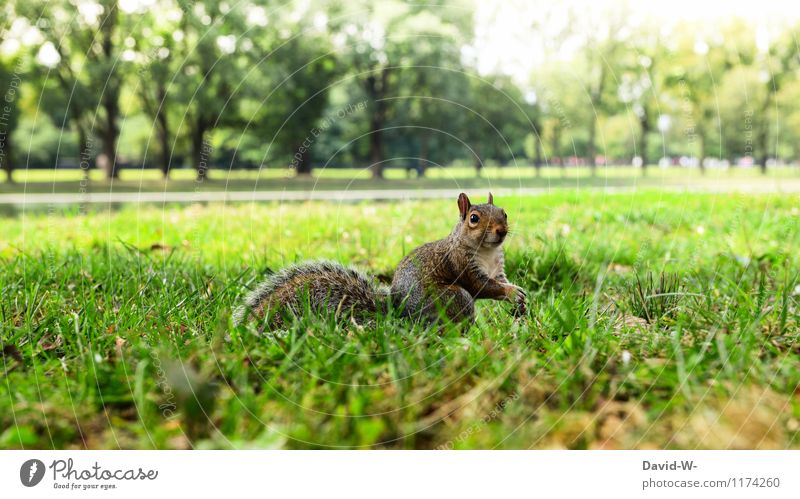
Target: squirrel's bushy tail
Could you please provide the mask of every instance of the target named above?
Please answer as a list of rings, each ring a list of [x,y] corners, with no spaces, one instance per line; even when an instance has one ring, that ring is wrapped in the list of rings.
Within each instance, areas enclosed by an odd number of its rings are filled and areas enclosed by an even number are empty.
[[[263,326],[274,328],[282,326],[283,319],[289,315],[300,316],[305,312],[307,304],[312,313],[333,313],[338,317],[351,317],[359,323],[375,318],[377,313],[386,310],[389,298],[389,289],[381,286],[371,277],[357,270],[329,261],[316,261],[290,266],[270,276],[246,297],[244,304],[234,312],[234,323],[239,324],[252,318],[264,322]]]

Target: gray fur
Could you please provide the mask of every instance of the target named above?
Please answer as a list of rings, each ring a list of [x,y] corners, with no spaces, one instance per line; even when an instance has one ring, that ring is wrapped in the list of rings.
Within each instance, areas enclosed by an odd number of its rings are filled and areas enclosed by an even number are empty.
[[[356,321],[368,320],[387,308],[389,291],[387,287],[381,286],[371,277],[351,267],[346,267],[333,261],[313,261],[290,266],[270,276],[246,297],[243,305],[234,312],[234,324],[241,324],[252,316],[259,317],[258,309],[271,298],[276,302],[269,305],[268,314],[290,313],[294,315],[299,315],[304,311],[306,296],[313,312],[335,312],[336,316],[349,315]],[[280,317],[276,316],[271,322],[273,326],[280,324]]]

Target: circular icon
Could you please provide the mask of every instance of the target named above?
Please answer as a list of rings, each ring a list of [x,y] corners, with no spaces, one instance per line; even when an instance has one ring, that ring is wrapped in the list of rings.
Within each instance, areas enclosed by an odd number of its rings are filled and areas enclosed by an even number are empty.
[[[40,482],[44,476],[45,471],[45,467],[43,462],[37,459],[31,459],[24,462],[20,469],[20,479],[23,485],[27,487],[33,487],[40,483]]]

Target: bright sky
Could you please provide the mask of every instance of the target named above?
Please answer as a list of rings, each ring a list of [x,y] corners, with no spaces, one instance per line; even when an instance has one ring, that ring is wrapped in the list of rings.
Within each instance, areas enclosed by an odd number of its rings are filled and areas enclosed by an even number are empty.
[[[543,55],[542,45],[550,35],[535,27],[547,20],[546,25],[554,32],[567,23],[567,14],[571,9],[579,14],[579,23],[589,29],[596,22],[595,18],[604,13],[623,10],[626,6],[630,14],[627,19],[634,25],[646,21],[655,21],[656,25],[668,28],[679,23],[699,23],[712,32],[714,26],[737,16],[752,23],[754,36],[769,39],[769,34],[800,21],[800,0],[643,0],[639,1],[613,0],[509,0],[486,2],[478,0],[476,15],[477,54],[481,72],[504,71],[524,83]]]

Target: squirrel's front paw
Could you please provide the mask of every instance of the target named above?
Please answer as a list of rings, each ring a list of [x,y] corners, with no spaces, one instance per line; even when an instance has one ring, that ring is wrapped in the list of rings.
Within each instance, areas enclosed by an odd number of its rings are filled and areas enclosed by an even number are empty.
[[[526,312],[526,294],[523,288],[515,285],[511,284],[508,291],[508,300],[516,305],[515,311],[515,315],[524,315]]]

